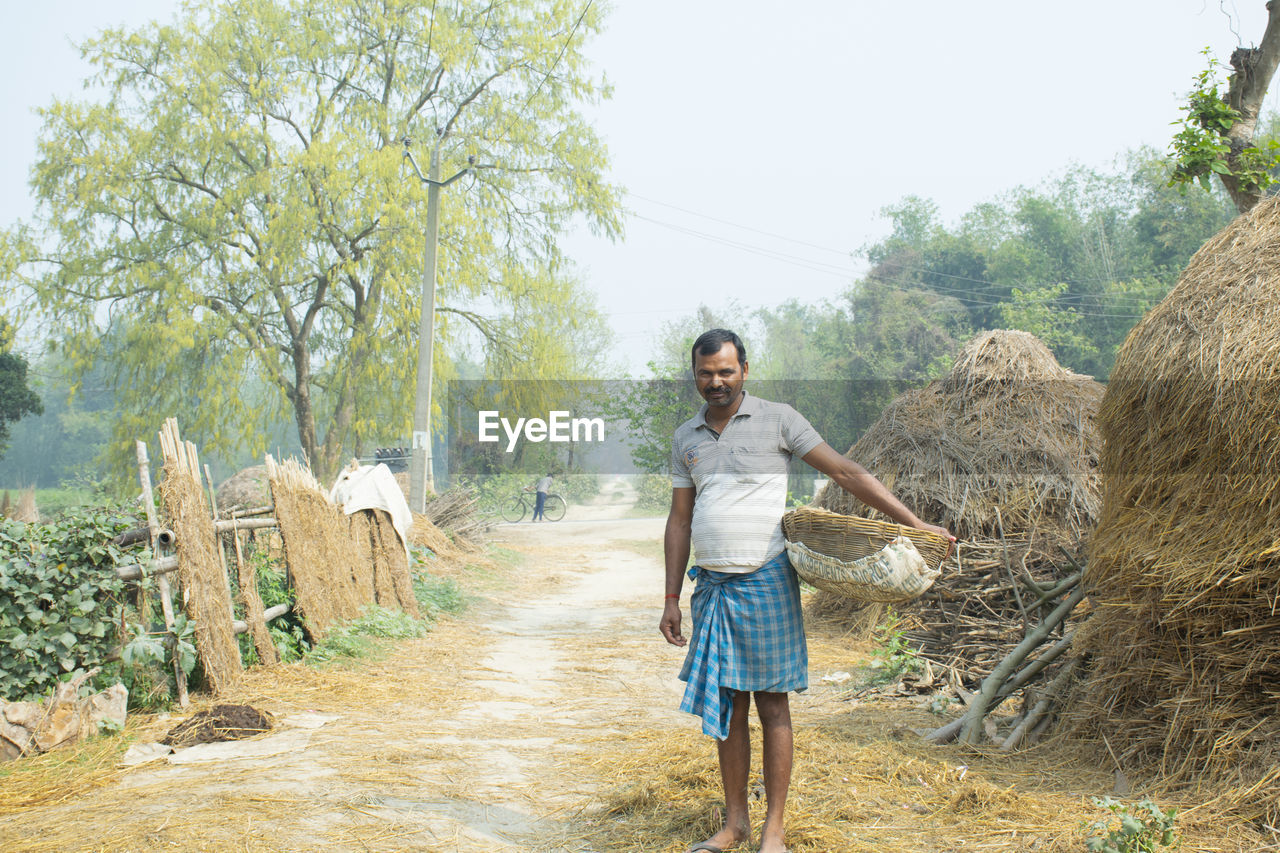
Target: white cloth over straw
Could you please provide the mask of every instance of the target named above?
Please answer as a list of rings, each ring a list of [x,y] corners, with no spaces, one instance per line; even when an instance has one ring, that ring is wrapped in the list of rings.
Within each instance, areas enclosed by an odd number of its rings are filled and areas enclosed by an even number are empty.
[[[893,603],[912,599],[926,591],[940,574],[940,569],[930,568],[909,537],[899,536],[880,550],[870,555],[854,561],[844,561],[813,551],[800,542],[787,542],[786,547],[792,563],[800,577],[813,585],[859,600]]]
[[[409,558],[408,537],[412,522],[412,514],[402,491],[388,467],[381,462],[376,465],[344,470],[333,485],[329,498],[343,508],[345,514],[349,515],[360,510],[379,509],[389,513],[393,526],[406,550],[406,557]]]

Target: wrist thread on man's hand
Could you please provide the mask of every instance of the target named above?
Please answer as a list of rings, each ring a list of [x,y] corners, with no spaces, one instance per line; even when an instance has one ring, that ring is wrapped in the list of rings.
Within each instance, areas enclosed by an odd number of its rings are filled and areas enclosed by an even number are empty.
[[[666,594],[663,599],[666,600],[679,599],[681,595],[677,594]]]

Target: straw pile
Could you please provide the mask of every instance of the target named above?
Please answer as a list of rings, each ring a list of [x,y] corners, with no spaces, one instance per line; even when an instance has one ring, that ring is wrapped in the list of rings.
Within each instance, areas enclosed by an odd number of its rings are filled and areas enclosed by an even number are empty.
[[[962,539],[999,536],[996,508],[1000,510],[1005,532],[1033,530],[1073,545],[1095,522],[1100,505],[1097,466],[1099,444],[1095,418],[1103,390],[1100,384],[1062,368],[1045,345],[1026,332],[999,330],[981,333],[966,344],[948,376],[896,398],[846,455],[868,469],[921,518],[946,526]],[[847,514],[865,514],[870,511],[833,483],[816,497],[815,506]]]
[[[1101,443],[1095,419],[1103,391],[1101,384],[1062,368],[1045,345],[1027,332],[1000,330],[980,333],[965,345],[949,375],[897,398],[845,455],[868,469],[923,520],[945,525],[962,540],[959,569],[951,562],[924,597],[899,609],[909,614],[908,636],[926,655],[971,677],[1009,651],[1021,637],[1025,619],[1018,599],[1028,594],[1013,577],[1030,577],[1037,585],[1052,584],[1064,574],[1058,546],[1077,551],[1100,510],[1100,482],[1097,467]],[[868,630],[878,624],[883,610],[821,593],[812,599],[811,612]],[[832,482],[815,499],[816,506],[851,515],[877,515]]]
[[[214,692],[222,692],[234,686],[242,671],[239,649],[232,625],[233,608],[229,583],[222,566],[210,508],[202,488],[198,456],[194,445],[181,440],[175,418],[168,418],[160,432],[164,476],[159,488],[161,499],[176,539],[176,552],[186,611],[194,624],[197,648],[205,673]]]
[[[306,466],[293,459],[278,463],[268,454],[266,465],[275,514],[284,546],[287,564],[297,593],[297,608],[313,640],[320,640],[335,624],[357,618],[372,599],[362,596],[356,577],[368,569],[361,566],[369,559],[357,549],[344,514],[332,503]]]
[[[426,547],[439,557],[446,558],[460,558],[463,554],[463,550],[450,539],[448,535],[425,515],[413,513],[413,522],[410,533],[410,540],[414,544]]]
[[[264,506],[270,504],[270,495],[266,465],[258,465],[243,469],[226,480],[218,487],[216,497],[219,513],[225,517],[234,509],[246,509]]]
[[[465,486],[456,486],[439,495],[429,499],[425,507],[425,514],[430,523],[436,527],[450,532],[454,542],[468,547],[479,543],[492,522],[479,511],[478,496],[474,490]]]
[[[1092,653],[1088,677],[1073,698],[1072,720],[1079,732],[1103,735],[1126,766],[1142,765],[1168,777],[1228,790],[1244,817],[1280,822],[1280,717],[1275,714],[1280,678],[1280,629],[1276,592],[1280,584],[1280,299],[1280,200],[1272,197],[1239,218],[1197,252],[1172,292],[1133,329],[1119,354],[1099,417],[1106,447],[1102,462],[1105,487],[1103,514],[1093,538],[1086,582],[1097,611],[1077,645]]]

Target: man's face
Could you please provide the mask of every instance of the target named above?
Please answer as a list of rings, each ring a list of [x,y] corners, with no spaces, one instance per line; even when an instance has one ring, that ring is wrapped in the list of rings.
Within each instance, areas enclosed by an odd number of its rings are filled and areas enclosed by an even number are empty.
[[[697,355],[694,362],[694,376],[697,390],[711,407],[727,407],[733,405],[739,398],[747,372],[747,364],[739,365],[737,350],[732,342],[725,342],[719,352],[709,356]]]

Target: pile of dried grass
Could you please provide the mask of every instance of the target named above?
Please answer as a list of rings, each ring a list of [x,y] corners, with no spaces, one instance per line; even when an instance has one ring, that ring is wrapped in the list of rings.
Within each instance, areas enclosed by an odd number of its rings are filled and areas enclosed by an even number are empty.
[[[434,526],[449,532],[455,542],[466,548],[477,548],[492,523],[479,509],[478,496],[474,490],[465,486],[456,486],[437,496],[429,498],[425,507],[425,515]]]
[[[426,547],[439,557],[447,559],[456,559],[463,555],[463,549],[454,543],[445,532],[433,523],[426,515],[414,513],[410,536],[410,540],[414,544]]]
[[[264,506],[270,504],[270,493],[266,465],[258,465],[243,469],[224,481],[217,489],[216,498],[219,513],[225,518],[233,509],[246,509]]]
[[[1101,444],[1095,419],[1103,391],[1100,384],[1062,368],[1045,345],[1027,332],[998,330],[981,333],[967,343],[947,376],[897,398],[846,454],[876,476],[922,519],[948,526],[963,541],[959,569],[950,563],[925,597],[899,608],[912,618],[907,629],[929,657],[972,678],[1020,640],[1024,622],[1014,579],[1004,569],[1006,557],[1016,573],[1024,569],[1038,584],[1059,580],[1064,562],[1057,546],[1077,550],[1095,522],[1100,503],[1100,480],[1096,469]],[[863,637],[879,624],[885,610],[821,592],[810,600],[811,613],[855,626]],[[874,512],[832,482],[815,498],[815,505],[840,513],[875,516]],[[946,631],[948,623],[961,624],[962,631]]]
[[[870,471],[921,518],[946,526],[962,539],[999,536],[998,507],[1005,532],[1037,531],[1041,534],[1074,545],[1094,523],[1100,504],[1097,462],[1100,445],[1095,420],[1103,390],[1100,384],[1062,368],[1045,345],[1027,332],[998,330],[981,333],[966,344],[948,376],[896,398],[846,455]],[[815,498],[815,505],[844,514],[867,514],[870,510],[832,483]]]
[[[1280,584],[1280,299],[1280,199],[1267,199],[1196,252],[1176,288],[1131,331],[1117,359],[1099,417],[1106,446],[1102,461],[1105,489],[1103,515],[1093,537],[1086,581],[1097,611],[1076,646],[1090,652],[1088,676],[1073,698],[1070,721],[1078,733],[1104,736],[1126,767],[1143,766],[1168,777],[1226,790],[1245,818],[1280,822],[1280,717],[1275,714],[1280,682],[1280,625],[1276,591]]]
[[[230,588],[219,554],[211,511],[203,490],[195,445],[181,440],[175,418],[168,418],[159,435],[164,458],[163,477],[159,490],[170,528],[176,535],[176,548],[185,609],[194,624],[197,649],[206,675],[214,692],[223,692],[234,686],[243,671],[238,644],[232,626],[233,609]]]
[[[371,590],[371,584],[357,584],[356,578],[368,570],[369,553],[357,548],[344,513],[329,498],[306,466],[293,459],[278,463],[268,454],[266,465],[273,503],[289,569],[297,594],[297,608],[312,639],[319,640],[336,624],[357,618],[373,598],[362,596],[362,590]]]

